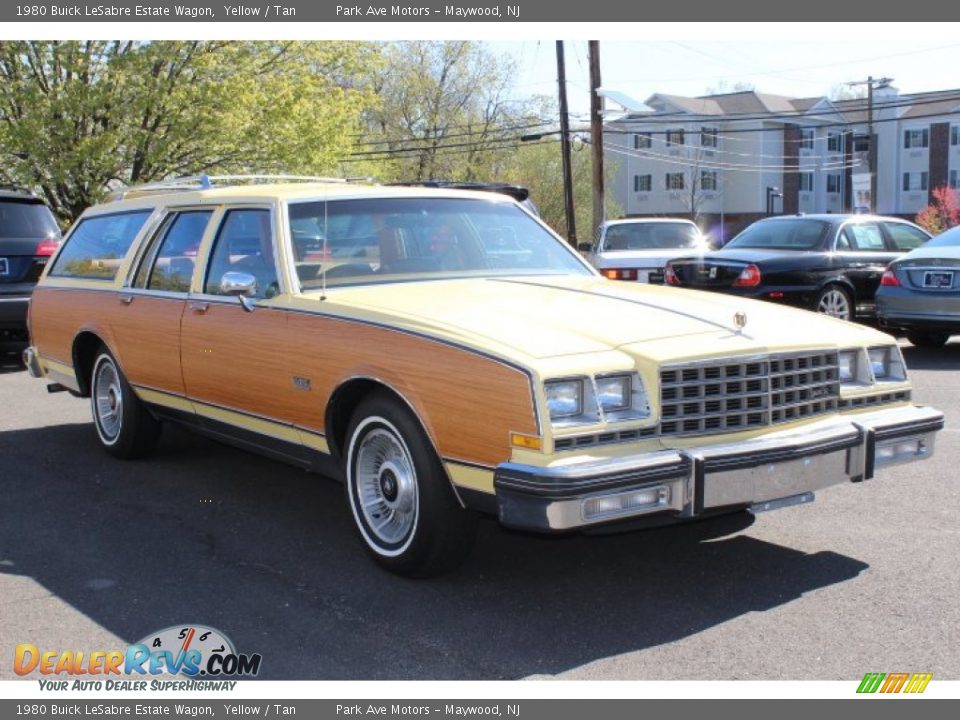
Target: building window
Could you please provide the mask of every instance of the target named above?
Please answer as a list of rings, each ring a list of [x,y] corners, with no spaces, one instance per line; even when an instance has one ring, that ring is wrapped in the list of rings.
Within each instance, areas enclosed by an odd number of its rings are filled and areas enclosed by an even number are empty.
[[[904,149],[915,148],[927,148],[929,145],[929,130],[925,128],[923,129],[912,129],[904,131]]]
[[[701,147],[717,148],[718,144],[718,128],[712,127],[701,127]]]
[[[960,145],[960,126],[955,125],[951,127],[951,136],[950,145],[955,146]]]
[[[633,180],[634,192],[649,192],[652,188],[652,176],[648,174],[646,175],[634,175]]]
[[[800,141],[799,145],[800,149],[812,150],[814,147],[814,129],[800,129]]]
[[[958,170],[951,170],[949,173],[949,184],[950,188],[954,189],[958,189],[958,180],[960,180],[958,177]]]
[[[915,172],[913,173],[907,172],[903,174],[903,191],[926,191],[928,188],[928,172]]]
[[[672,130],[667,130],[666,135],[666,143],[668,146],[673,145],[684,145],[684,130],[680,129],[674,129]]]
[[[869,135],[862,134],[854,136],[854,152],[865,152],[869,151],[870,140]]]
[[[635,133],[633,136],[633,145],[634,149],[647,149],[651,147],[651,133],[647,132],[642,133]]]
[[[838,172],[833,174],[828,174],[826,178],[827,182],[827,193],[834,194],[839,194],[841,191],[841,176]]]
[[[701,178],[700,182],[702,191],[716,191],[718,188],[718,175],[716,170],[703,170],[701,173]]]
[[[827,148],[828,152],[841,152],[842,138],[841,134],[837,132],[828,132],[827,139]]]
[[[813,173],[809,172],[801,172],[799,175],[799,190],[803,192],[811,192],[813,189]]]
[[[669,190],[684,190],[684,173],[666,173],[666,188]]]

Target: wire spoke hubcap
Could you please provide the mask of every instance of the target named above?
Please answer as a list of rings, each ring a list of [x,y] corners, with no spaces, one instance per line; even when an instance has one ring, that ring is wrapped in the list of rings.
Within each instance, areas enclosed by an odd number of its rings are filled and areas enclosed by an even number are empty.
[[[389,545],[401,543],[411,532],[416,524],[418,495],[416,477],[412,459],[401,441],[391,432],[385,429],[378,428],[369,432],[362,440],[357,451],[356,470],[356,488],[360,510],[367,525],[379,541]]]
[[[123,405],[123,394],[116,368],[112,362],[103,361],[98,368],[95,379],[95,405],[98,423],[104,435],[109,439],[113,439],[117,437],[121,429]]]
[[[823,295],[818,306],[818,311],[829,316],[841,319],[847,319],[850,317],[849,308],[849,303],[845,295],[840,290],[831,290]]]

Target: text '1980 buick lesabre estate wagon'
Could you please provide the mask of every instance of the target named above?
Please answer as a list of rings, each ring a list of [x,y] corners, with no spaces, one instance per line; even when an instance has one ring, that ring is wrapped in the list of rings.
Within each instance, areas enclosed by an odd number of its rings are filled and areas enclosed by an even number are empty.
[[[767,509],[811,500],[814,491],[839,482],[868,480],[882,466],[930,457],[944,415],[913,403],[904,361],[894,339],[877,331],[801,310],[680,289],[607,281],[515,200],[488,193],[332,182],[244,182],[202,177],[127,191],[121,199],[89,209],[75,224],[41,279],[30,306],[31,347],[25,355],[30,372],[91,401],[96,435],[110,453],[127,459],[153,448],[163,421],[182,422],[219,438],[340,478],[360,537],[374,558],[395,573],[429,575],[456,566],[471,545],[479,512],[495,513],[504,526],[544,532],[661,524],[747,509]]]

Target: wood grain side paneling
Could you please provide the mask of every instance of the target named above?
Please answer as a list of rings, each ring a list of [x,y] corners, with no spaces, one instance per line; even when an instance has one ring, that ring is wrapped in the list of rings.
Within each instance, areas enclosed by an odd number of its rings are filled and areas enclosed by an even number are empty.
[[[31,300],[31,340],[41,355],[69,366],[73,365],[72,350],[74,339],[81,330],[91,330],[112,345],[112,337],[109,326],[109,318],[119,303],[113,291],[69,290],[39,286],[33,292]]]
[[[289,406],[291,422],[325,433],[323,414],[333,390],[351,376],[367,376],[383,380],[402,394],[417,410],[442,456],[492,466],[510,458],[509,432],[537,433],[529,376],[519,370],[466,350],[402,332],[328,317],[291,313],[288,319],[290,373],[310,378],[312,391],[306,392],[292,391]]]
[[[290,410],[294,389],[284,348],[289,344],[286,312],[258,306],[253,312],[245,312],[239,304],[210,302],[205,312],[196,312],[192,301],[187,303],[181,326],[181,356],[183,375],[187,395],[200,401],[256,415],[287,422],[291,414]]]
[[[180,322],[185,303],[183,299],[136,294],[128,305],[115,300],[116,306],[110,312],[110,323],[116,350],[122,368],[130,382],[176,394],[184,394],[184,388],[180,365]]]

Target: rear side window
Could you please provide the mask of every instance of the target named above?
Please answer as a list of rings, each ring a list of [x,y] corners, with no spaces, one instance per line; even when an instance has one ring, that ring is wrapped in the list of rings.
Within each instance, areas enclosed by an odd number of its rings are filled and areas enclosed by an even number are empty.
[[[60,231],[52,214],[45,204],[30,200],[23,201],[7,199],[0,199],[0,237],[13,238],[48,238],[59,237]]]
[[[886,252],[887,250],[879,225],[870,223],[848,225],[842,230],[841,241],[846,240],[846,247],[853,251],[870,252]],[[843,243],[838,241],[838,248]]]
[[[212,212],[211,210],[181,212],[167,218],[142,263],[134,282],[134,287],[173,292],[188,292],[196,262],[197,252]]]
[[[54,276],[84,278],[110,281],[114,279],[132,243],[150,215],[152,210],[139,211],[112,215],[102,215],[81,220],[68,238],[49,275]]]
[[[917,248],[928,240],[928,236],[917,228],[901,223],[887,223],[885,226],[895,246],[898,251],[909,251]]]

